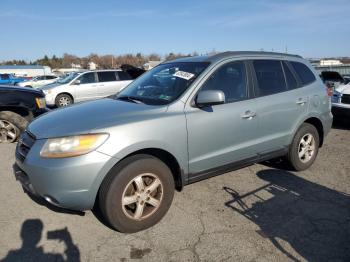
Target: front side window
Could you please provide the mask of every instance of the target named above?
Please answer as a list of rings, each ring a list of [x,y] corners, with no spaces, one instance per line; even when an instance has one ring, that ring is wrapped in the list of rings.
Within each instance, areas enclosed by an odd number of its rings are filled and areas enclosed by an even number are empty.
[[[114,81],[118,80],[116,78],[116,72],[114,71],[106,71],[104,72],[97,72],[98,78],[100,83],[101,82],[107,82]]]
[[[256,96],[264,96],[273,94],[286,91],[287,89],[282,69],[281,62],[277,60],[253,60],[253,66],[255,71],[258,84],[255,88]]]
[[[297,74],[301,81],[303,86],[311,83],[315,81],[316,79],[314,75],[310,69],[304,64],[299,62],[290,62]]]
[[[129,102],[142,103],[153,105],[165,105],[174,101],[182,95],[199,75],[207,68],[210,63],[206,62],[174,62],[162,64],[143,74],[119,93],[116,99],[127,101]]]
[[[3,80],[6,80],[10,78],[9,75],[10,74],[2,74],[1,77]]]
[[[222,91],[225,95],[225,103],[228,103],[238,101],[247,98],[247,89],[246,72],[244,62],[238,61],[240,62],[231,62],[226,64],[222,66],[213,73],[206,81],[200,90],[218,90]]]
[[[95,83],[96,81],[95,77],[95,73],[91,72],[92,73],[86,73],[82,75],[77,79],[80,80],[80,84],[84,84]]]

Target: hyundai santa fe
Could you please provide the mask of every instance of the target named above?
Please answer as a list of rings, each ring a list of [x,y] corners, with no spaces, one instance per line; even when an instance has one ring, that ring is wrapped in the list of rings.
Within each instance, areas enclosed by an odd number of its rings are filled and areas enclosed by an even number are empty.
[[[16,150],[16,177],[26,190],[59,207],[76,210],[87,210],[98,207],[106,221],[112,228],[122,232],[136,232],[154,225],[165,215],[172,202],[174,191],[188,184],[258,162],[285,155],[295,170],[300,171],[311,166],[332,124],[330,99],[325,86],[310,64],[299,56],[264,52],[226,52],[210,56],[189,57],[162,63],[138,78],[114,97],[99,100],[56,110],[40,117],[30,124],[26,131],[21,137]]]

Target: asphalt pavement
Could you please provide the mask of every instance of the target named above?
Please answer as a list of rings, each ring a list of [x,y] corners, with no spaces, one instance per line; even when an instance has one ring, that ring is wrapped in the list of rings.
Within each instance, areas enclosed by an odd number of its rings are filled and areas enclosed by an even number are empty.
[[[284,163],[276,161],[258,164],[193,184],[185,187],[183,191],[175,194],[174,201],[168,213],[160,223],[148,230],[132,234],[122,234],[112,230],[99,221],[92,212],[81,213],[67,212],[47,206],[28,197],[14,177],[12,167],[14,160],[15,144],[0,144],[0,261],[350,261],[350,126],[345,124],[337,124],[331,131],[319,153],[317,160],[309,170],[297,173],[287,170]]]

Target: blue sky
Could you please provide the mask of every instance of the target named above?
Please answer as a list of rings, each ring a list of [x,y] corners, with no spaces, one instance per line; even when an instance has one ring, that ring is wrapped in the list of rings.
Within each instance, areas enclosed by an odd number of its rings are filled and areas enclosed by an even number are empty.
[[[179,0],[173,1],[159,0],[107,1],[60,0],[56,1],[44,0],[1,0],[0,23],[1,27],[0,42],[0,60],[15,59],[33,60],[46,55],[61,55],[66,52],[80,56],[85,56],[93,52],[101,55],[108,54],[140,53],[148,54],[153,52],[161,54],[172,52],[190,53],[194,51],[204,53],[212,51],[241,50],[249,50],[284,51],[288,46],[288,52],[302,55],[306,57],[350,56],[350,0],[288,0],[284,1],[272,0]]]

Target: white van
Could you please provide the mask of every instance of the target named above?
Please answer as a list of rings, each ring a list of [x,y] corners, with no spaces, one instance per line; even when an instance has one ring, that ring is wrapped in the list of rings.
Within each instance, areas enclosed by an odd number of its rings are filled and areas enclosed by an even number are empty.
[[[125,72],[121,70],[100,70],[96,71],[88,71],[81,73],[74,73],[61,80],[49,85],[44,86],[40,88],[45,94],[47,105],[60,107],[67,106],[74,103],[97,99],[106,97],[115,94],[132,82],[132,78]]]

